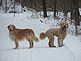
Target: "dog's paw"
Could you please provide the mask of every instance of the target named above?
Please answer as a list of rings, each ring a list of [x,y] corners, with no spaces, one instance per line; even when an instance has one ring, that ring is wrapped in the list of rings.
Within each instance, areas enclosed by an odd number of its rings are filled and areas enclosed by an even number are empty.
[[[17,49],[17,47],[16,47],[12,49]]]

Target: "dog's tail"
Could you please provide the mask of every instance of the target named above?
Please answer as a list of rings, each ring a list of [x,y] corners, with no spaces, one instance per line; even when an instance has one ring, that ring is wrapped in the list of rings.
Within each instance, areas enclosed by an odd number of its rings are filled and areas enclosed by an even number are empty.
[[[36,42],[40,41],[39,40],[35,35],[34,40]]]
[[[41,40],[46,38],[47,34],[46,36],[46,33],[42,32],[42,34],[41,32],[39,37]]]

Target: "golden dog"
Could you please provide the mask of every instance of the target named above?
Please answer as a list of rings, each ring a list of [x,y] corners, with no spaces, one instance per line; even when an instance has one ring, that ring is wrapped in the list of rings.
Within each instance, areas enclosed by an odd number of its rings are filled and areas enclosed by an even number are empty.
[[[46,38],[46,35],[48,37],[49,41],[48,45],[49,43],[49,47],[57,47],[55,46],[54,45],[54,36],[57,36],[58,38],[58,45],[59,47],[63,46],[63,41],[67,34],[67,29],[68,25],[66,21],[62,22],[60,25],[62,26],[59,28],[52,28],[47,30],[45,34],[44,32],[40,33],[39,39],[40,37],[41,41],[42,39]]]
[[[28,48],[32,48],[33,46],[33,39],[35,41],[39,41],[37,37],[35,35],[33,30],[31,29],[19,29],[17,28],[13,25],[8,25],[7,27],[9,31],[9,33],[10,39],[14,41],[16,46],[14,49],[15,49],[19,47],[19,43],[18,42],[24,39],[27,39],[25,40],[29,41],[30,47]]]

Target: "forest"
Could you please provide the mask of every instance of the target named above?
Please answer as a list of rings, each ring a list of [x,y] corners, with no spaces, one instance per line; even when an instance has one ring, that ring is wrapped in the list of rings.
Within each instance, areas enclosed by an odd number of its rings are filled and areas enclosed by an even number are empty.
[[[25,11],[25,9],[22,9],[23,8],[27,7],[28,8],[30,9],[28,10],[32,10],[32,9],[36,11],[36,12],[40,12],[43,11],[43,15],[44,19],[46,17],[48,17],[47,12],[50,11],[54,12],[54,16],[53,14],[54,18],[59,18],[57,17],[58,13],[59,12],[63,12],[66,20],[67,18],[67,14],[70,12],[71,17],[70,18],[72,21],[74,18],[75,25],[80,25],[81,17],[79,11],[80,6],[81,8],[81,0],[0,0],[0,5],[5,12],[5,13],[8,12],[13,13],[11,12],[16,13],[16,8],[15,10],[16,5],[20,5],[19,4],[21,5],[22,8],[21,9],[22,12],[22,10]],[[76,28],[78,27],[76,26],[75,26]],[[77,34],[77,29],[76,32]]]

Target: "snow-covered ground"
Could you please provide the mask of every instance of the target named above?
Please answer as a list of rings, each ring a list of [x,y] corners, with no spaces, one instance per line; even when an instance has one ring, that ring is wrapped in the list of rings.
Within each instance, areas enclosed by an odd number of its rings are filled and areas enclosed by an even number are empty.
[[[43,18],[33,18],[29,16],[31,16],[30,13],[24,13],[16,14],[14,18],[13,15],[14,14],[2,13],[0,15],[0,61],[81,61],[81,38],[80,34],[79,36],[77,36],[69,34],[67,34],[66,38],[64,40],[64,45],[63,47],[49,48],[48,45],[48,41],[47,37],[45,40],[38,40],[40,41],[36,43],[35,41],[34,43],[34,47],[30,49],[28,49],[29,44],[27,43],[29,42],[25,41],[20,42],[20,46],[19,49],[12,49],[15,47],[14,42],[12,42],[9,38],[7,26],[10,24],[13,24],[17,26],[15,27],[22,28],[32,28],[34,31],[37,37],[39,37],[39,35],[43,30],[44,32],[48,29],[52,26],[52,25],[48,23],[42,23],[40,20]],[[58,46],[57,43],[57,38],[55,35],[55,45]],[[53,23],[52,24],[54,24],[54,21],[57,22],[54,20],[52,18]],[[48,22],[51,21],[50,18]]]

